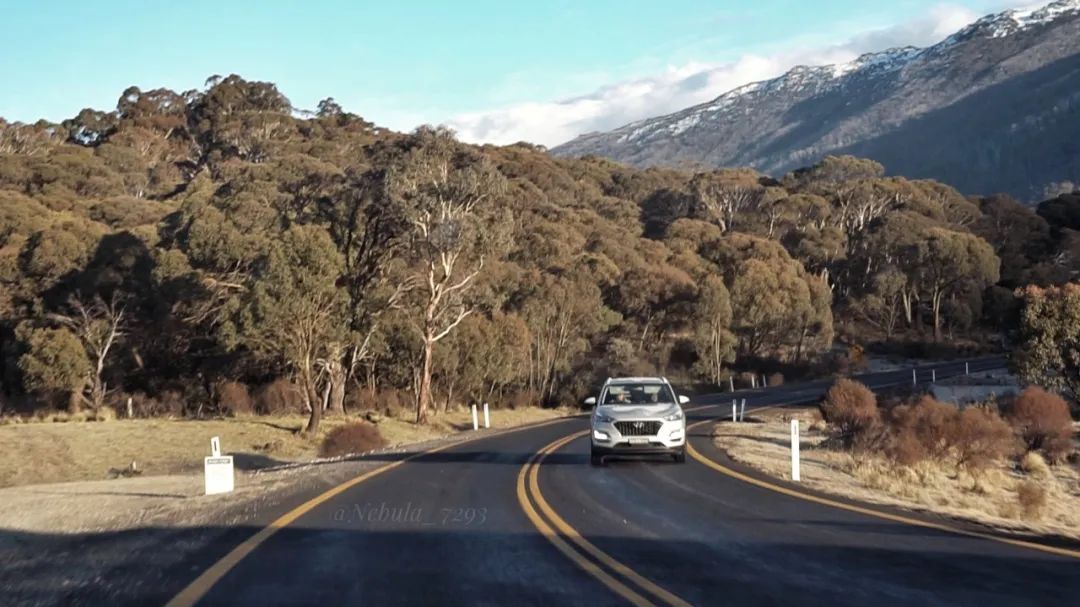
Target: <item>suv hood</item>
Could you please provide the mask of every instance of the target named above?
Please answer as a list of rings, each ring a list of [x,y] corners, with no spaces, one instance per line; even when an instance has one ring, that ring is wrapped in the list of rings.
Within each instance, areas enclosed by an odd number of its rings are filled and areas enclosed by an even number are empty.
[[[664,403],[659,404],[645,405],[602,405],[596,408],[596,412],[616,419],[629,419],[658,418],[667,416],[675,413],[681,410],[678,404]]]

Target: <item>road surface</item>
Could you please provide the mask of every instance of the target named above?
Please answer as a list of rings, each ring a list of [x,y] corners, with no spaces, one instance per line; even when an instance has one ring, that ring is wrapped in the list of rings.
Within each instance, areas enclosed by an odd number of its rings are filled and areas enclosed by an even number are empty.
[[[621,605],[625,604],[762,605],[1066,605],[1080,602],[1080,555],[1075,546],[1046,550],[911,523],[829,505],[735,478],[699,460],[705,459],[754,478],[765,478],[732,463],[712,446],[706,422],[691,430],[690,441],[698,457],[683,464],[631,461],[595,468],[588,464],[587,418],[579,417],[488,437],[415,457],[293,512],[293,519],[240,545],[177,595],[172,604],[243,605],[311,604],[390,605]],[[828,387],[827,381],[744,392],[748,409],[815,398]],[[702,397],[691,403],[690,424],[729,417],[731,393]],[[867,375],[862,379],[875,389],[911,381],[911,371]],[[938,379],[964,372],[963,363],[936,366]],[[1001,365],[999,360],[972,362],[972,370]],[[929,381],[930,367],[925,367],[918,380]]]

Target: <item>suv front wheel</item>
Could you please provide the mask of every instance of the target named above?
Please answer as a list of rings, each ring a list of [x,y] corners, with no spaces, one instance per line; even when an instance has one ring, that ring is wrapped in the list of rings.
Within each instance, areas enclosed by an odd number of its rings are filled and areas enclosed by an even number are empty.
[[[590,462],[592,466],[604,466],[603,455],[593,450],[591,453]]]
[[[686,459],[686,455],[685,446],[673,454],[673,458],[676,463],[685,463]]]

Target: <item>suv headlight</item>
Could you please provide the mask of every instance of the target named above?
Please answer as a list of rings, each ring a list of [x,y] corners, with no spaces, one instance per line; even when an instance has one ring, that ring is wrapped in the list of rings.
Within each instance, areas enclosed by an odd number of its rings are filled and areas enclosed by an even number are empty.
[[[614,418],[603,414],[598,413],[594,415],[594,423],[612,423],[616,420]]]
[[[683,419],[684,415],[681,410],[676,412],[665,417],[664,418],[665,421],[678,421]]]

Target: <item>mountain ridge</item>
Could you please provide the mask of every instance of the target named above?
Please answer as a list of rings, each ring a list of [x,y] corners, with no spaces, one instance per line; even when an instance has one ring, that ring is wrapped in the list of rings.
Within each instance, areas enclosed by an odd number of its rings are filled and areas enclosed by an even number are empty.
[[[777,78],[751,83],[726,92],[711,101],[662,116],[637,121],[607,132],[590,132],[552,149],[555,156],[601,155],[637,166],[671,165],[689,162],[715,166],[749,166],[765,172],[780,173],[811,163],[828,154],[859,147],[930,112],[940,110],[1016,76],[1032,72],[1080,52],[1080,0],[1061,0],[1033,9],[1013,9],[983,17],[933,45],[921,48],[908,46],[867,53],[848,63],[816,66],[798,65]],[[1080,159],[1069,164],[1006,179],[969,180],[958,185],[970,193],[1001,191],[1028,198],[1049,181],[1080,176]],[[894,154],[871,149],[890,170],[905,175],[951,180],[952,176],[916,162],[893,166],[888,162]],[[1061,102],[1068,106],[1068,131],[1076,132],[1080,119],[1071,117],[1077,100],[1065,90],[1064,96],[1049,100],[1051,107]],[[1011,115],[1000,116],[1003,123],[1021,122],[1029,116]]]

